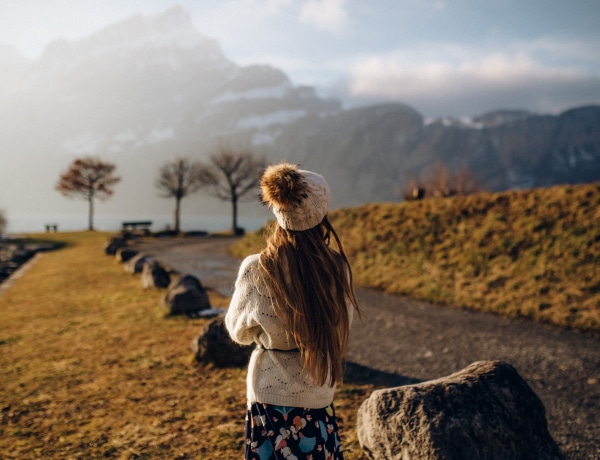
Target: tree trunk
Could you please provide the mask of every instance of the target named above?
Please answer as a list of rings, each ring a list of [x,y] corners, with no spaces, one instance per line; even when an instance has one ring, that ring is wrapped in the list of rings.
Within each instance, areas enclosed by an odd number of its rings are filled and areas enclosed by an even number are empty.
[[[88,218],[88,230],[90,231],[94,230],[93,225],[93,215],[94,211],[93,196],[91,193],[88,198],[89,205]]]
[[[180,232],[180,207],[181,197],[177,196],[176,196],[175,217],[175,232],[178,233]]]
[[[231,200],[232,204],[232,229],[233,235],[237,235],[238,234],[237,215],[237,196],[233,195]]]

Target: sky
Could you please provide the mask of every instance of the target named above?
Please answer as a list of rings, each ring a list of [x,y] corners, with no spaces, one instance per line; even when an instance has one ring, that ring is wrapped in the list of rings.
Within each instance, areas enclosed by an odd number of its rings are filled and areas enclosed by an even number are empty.
[[[314,85],[323,95],[339,97],[349,105],[388,101],[397,101],[410,105],[426,116],[471,116],[498,109],[522,109],[545,113],[555,113],[578,106],[600,103],[600,0],[178,0],[0,0],[0,44],[11,45],[31,60],[37,59],[49,43],[56,39],[78,40],[89,36],[106,26],[138,14],[156,15],[178,4],[191,14],[193,24],[203,34],[218,41],[227,58],[240,65],[263,63],[282,69],[296,85]]]

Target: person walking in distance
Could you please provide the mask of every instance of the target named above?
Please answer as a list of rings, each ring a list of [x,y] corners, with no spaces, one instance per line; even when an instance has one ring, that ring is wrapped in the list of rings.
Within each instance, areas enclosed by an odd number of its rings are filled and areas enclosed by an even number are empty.
[[[343,460],[343,455],[333,403],[334,392],[343,375],[342,361],[346,348],[354,310],[360,313],[353,291],[351,270],[341,242],[327,217],[331,193],[328,184],[321,175],[300,169],[295,165],[285,162],[267,167],[260,180],[261,200],[274,212],[277,222],[263,252],[246,257],[241,264],[230,306],[225,318],[226,327],[233,341],[244,345],[257,344],[248,364],[245,460]]]

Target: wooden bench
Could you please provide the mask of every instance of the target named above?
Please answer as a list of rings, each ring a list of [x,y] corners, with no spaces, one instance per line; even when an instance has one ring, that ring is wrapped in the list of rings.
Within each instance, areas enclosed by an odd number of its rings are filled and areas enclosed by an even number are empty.
[[[122,222],[122,229],[123,231],[132,230],[134,231],[138,229],[141,229],[145,231],[149,231],[150,226],[152,225],[152,221],[125,221],[127,222]]]

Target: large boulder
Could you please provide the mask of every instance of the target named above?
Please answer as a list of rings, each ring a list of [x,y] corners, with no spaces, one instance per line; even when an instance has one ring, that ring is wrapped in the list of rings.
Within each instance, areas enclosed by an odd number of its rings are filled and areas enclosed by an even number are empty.
[[[210,322],[194,340],[192,346],[197,360],[203,362],[209,362],[218,367],[241,367],[247,365],[254,346],[240,346],[232,341],[224,325],[224,315],[219,315]]]
[[[141,283],[144,288],[167,288],[169,285],[171,280],[169,272],[156,261],[152,260],[144,264],[141,276]]]
[[[543,403],[511,365],[498,361],[478,361],[458,372],[443,378],[418,384],[374,391],[360,406],[357,419],[357,432],[360,444],[368,457],[374,460],[436,459],[453,460],[475,459],[480,460],[547,460],[563,458],[557,445],[549,433]]]
[[[197,312],[210,308],[210,304],[208,296],[199,279],[191,275],[186,275],[171,282],[167,290],[163,299],[163,304],[169,311],[171,315],[185,314],[193,317]]]
[[[137,274],[142,273],[145,264],[149,263],[151,260],[147,255],[142,253],[138,253],[138,254],[131,258],[125,265],[125,270],[132,274]]]

